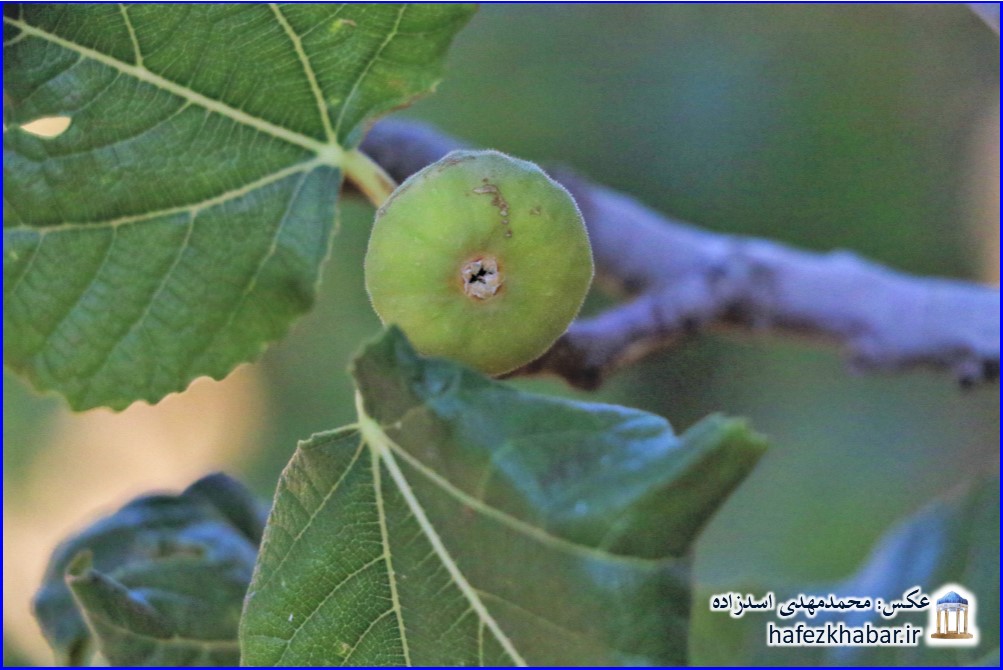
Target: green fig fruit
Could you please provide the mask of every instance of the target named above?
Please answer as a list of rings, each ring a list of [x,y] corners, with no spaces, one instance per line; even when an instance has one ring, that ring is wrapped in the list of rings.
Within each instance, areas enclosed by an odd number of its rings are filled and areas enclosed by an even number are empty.
[[[569,193],[534,164],[493,151],[454,151],[405,180],[378,210],[365,259],[366,286],[374,308],[384,323],[399,325],[420,353],[450,357],[490,375],[508,372],[541,356],[566,329],[580,309],[593,277],[593,260],[587,232],[577,207]]]

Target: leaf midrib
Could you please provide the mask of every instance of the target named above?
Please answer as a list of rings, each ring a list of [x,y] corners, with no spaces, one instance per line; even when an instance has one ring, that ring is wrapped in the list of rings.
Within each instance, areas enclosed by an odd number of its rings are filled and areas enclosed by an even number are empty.
[[[380,463],[380,455],[377,449],[370,449],[374,496],[375,498],[382,544],[383,548],[382,558],[385,564],[388,582],[390,590],[392,609],[395,615],[400,633],[403,654],[406,666],[411,666],[410,652],[401,603],[397,587],[397,578],[394,570],[382,490]],[[365,443],[364,438],[359,441]]]
[[[457,487],[450,481],[409,453],[386,434],[384,428],[380,426],[389,448],[418,472],[461,504],[508,527],[513,530],[553,549],[588,559],[620,564],[639,569],[654,570],[676,561],[679,557],[669,556],[654,558],[618,554],[563,538],[487,504],[484,500],[476,497]],[[401,429],[410,414],[414,411],[422,409],[419,404],[408,409],[401,418],[392,425],[396,429]],[[550,431],[555,433],[568,431]]]
[[[221,101],[211,98],[188,87],[174,82],[151,71],[141,64],[137,65],[130,64],[91,48],[74,42],[15,18],[4,16],[4,23],[19,29],[28,35],[42,39],[109,67],[145,83],[152,85],[206,109],[261,132],[314,152],[323,163],[339,167],[343,163],[345,151],[333,138],[325,142],[281,126],[233,107]]]
[[[496,640],[517,666],[524,667],[527,663],[504,632],[481,600],[475,588],[469,583],[428,518],[405,477],[396,462],[389,438],[377,422],[365,413],[361,393],[356,393],[356,404],[359,421],[359,428],[362,439],[373,452],[374,459],[373,467],[378,468],[381,462],[386,468],[413,515],[423,533],[455,584],[476,613],[479,619],[492,633]],[[382,498],[377,497],[377,504],[382,507]]]

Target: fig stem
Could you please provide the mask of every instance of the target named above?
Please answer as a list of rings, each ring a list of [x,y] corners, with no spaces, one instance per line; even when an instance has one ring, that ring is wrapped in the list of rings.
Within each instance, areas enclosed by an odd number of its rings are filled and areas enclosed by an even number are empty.
[[[346,153],[343,163],[345,175],[366,197],[376,208],[382,206],[397,187],[397,183],[375,161],[357,149]]]

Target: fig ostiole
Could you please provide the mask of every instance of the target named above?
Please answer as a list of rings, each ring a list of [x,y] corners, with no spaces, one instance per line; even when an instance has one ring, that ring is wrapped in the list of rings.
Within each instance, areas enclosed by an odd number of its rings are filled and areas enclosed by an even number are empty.
[[[452,358],[488,374],[497,375],[516,369],[542,355],[574,320],[589,289],[593,274],[593,260],[587,232],[577,207],[569,193],[534,164],[493,151],[454,151],[405,180],[378,210],[365,259],[365,284],[375,310],[385,324],[398,324],[421,353]]]

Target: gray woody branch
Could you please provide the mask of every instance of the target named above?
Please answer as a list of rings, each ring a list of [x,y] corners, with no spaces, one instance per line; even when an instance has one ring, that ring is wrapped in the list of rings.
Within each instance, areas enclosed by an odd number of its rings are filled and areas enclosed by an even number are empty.
[[[823,254],[808,252],[763,239],[714,233],[669,219],[626,196],[562,169],[550,173],[572,193],[582,212],[589,232],[600,277],[631,299],[597,316],[577,320],[545,355],[512,374],[555,373],[580,388],[595,389],[610,372],[686,335],[705,329],[792,334],[842,345],[856,369],[894,371],[923,366],[951,370],[964,386],[999,378],[1000,290],[955,280],[919,277],[897,272],[844,251]],[[398,181],[464,144],[422,123],[387,119],[374,126],[361,148]]]
[[[970,9],[977,15],[994,31],[999,33],[1000,13],[1000,7],[999,3],[980,2],[978,3],[967,3]]]

